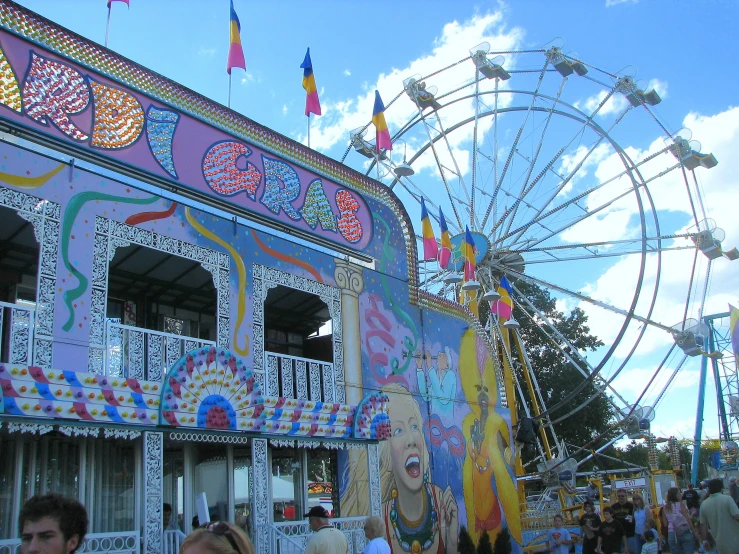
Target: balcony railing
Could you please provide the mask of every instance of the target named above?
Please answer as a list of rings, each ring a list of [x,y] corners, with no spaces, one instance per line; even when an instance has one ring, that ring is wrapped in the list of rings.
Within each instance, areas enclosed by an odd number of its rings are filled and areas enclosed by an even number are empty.
[[[106,337],[105,364],[106,375],[149,380],[162,380],[168,369],[187,352],[205,346],[216,346],[215,342],[120,324],[109,319],[106,323]]]
[[[0,302],[0,362],[31,365],[31,352],[33,337],[34,309],[16,304]]]
[[[267,395],[294,399],[329,402],[336,402],[334,391],[334,367],[332,363],[265,351],[265,364],[267,376]]]
[[[270,526],[270,542],[271,552],[284,552],[276,548],[286,548],[286,552],[302,554],[308,539],[312,533],[307,521],[286,521],[284,522],[276,522]],[[348,517],[348,518],[329,519],[331,525],[343,532],[347,540],[349,548],[349,554],[360,554],[366,546],[366,538],[364,532],[365,517]]]
[[[77,553],[98,554],[139,554],[140,550],[140,536],[138,531],[129,531],[131,532],[97,533],[88,534],[82,544],[77,551]],[[0,540],[0,554],[20,554],[20,550],[21,541],[19,537],[14,539]]]

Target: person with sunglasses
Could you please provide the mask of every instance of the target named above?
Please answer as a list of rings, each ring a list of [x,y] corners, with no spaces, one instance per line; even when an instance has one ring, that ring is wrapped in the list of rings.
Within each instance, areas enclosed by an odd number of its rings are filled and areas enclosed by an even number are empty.
[[[180,547],[179,554],[256,554],[254,547],[248,536],[239,527],[227,522],[215,522],[204,524],[187,536]]]
[[[625,489],[619,489],[617,492],[617,502],[611,505],[615,519],[622,525],[628,545],[628,550],[633,553],[636,547],[634,513],[634,505],[627,501],[627,493]]]
[[[635,529],[635,542],[633,554],[641,554],[642,547],[646,543],[645,532],[655,527],[655,523],[651,515],[651,510],[645,504],[641,493],[635,492],[632,497],[634,506],[633,514]]]

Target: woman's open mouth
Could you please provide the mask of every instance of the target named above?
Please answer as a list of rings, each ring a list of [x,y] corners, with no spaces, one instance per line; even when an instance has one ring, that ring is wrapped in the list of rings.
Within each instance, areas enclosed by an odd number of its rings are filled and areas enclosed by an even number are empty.
[[[411,454],[407,459],[405,463],[405,470],[410,476],[414,478],[419,477],[421,473],[420,458],[417,454]]]

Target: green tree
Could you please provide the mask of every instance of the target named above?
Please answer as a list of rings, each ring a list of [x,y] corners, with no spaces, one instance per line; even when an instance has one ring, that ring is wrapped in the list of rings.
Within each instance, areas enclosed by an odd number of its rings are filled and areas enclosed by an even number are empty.
[[[510,534],[507,528],[503,528],[497,536],[493,546],[493,554],[511,554],[512,548]]]
[[[520,324],[520,334],[543,398],[545,409],[550,408],[566,399],[576,386],[584,382],[584,377],[567,358],[565,352],[576,359],[568,345],[555,337],[540,317],[535,314],[533,318],[527,315],[533,311],[528,306],[520,302],[514,305],[514,316]],[[556,301],[546,289],[520,280],[515,282],[515,286],[556,328],[574,347],[582,353],[602,347],[604,343],[590,333],[586,315],[579,307],[566,314],[556,309]],[[582,446],[607,430],[614,417],[614,412],[605,395],[600,395],[583,409],[554,426],[559,439],[571,445]],[[576,396],[566,402],[566,406],[551,413],[551,420],[564,416],[574,407],[584,402],[597,392],[592,383],[588,383]],[[515,364],[517,376],[523,390],[523,402],[528,404],[533,414],[533,404],[527,389],[520,364]],[[521,418],[526,414],[518,399],[518,414]],[[512,357],[518,359],[518,350],[513,346]],[[482,317],[485,321],[489,313],[482,313]],[[610,433],[604,439],[614,435]]]
[[[491,541],[489,536],[487,532],[483,532],[480,537],[477,547],[477,554],[493,554],[493,550]]]
[[[473,541],[464,525],[462,525],[460,530],[458,544],[458,550],[459,554],[476,554],[476,549]]]

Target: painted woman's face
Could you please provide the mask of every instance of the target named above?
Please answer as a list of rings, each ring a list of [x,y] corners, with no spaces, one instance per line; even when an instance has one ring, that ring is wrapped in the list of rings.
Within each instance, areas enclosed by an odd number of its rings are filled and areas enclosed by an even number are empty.
[[[417,415],[410,405],[411,399],[399,398],[392,403],[391,414],[391,437],[389,441],[391,450],[392,468],[397,488],[404,488],[409,491],[419,491],[423,485],[423,475],[425,467],[424,452],[424,439],[422,429],[422,422],[417,419]]]

